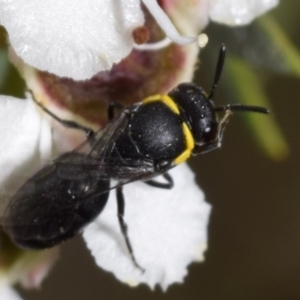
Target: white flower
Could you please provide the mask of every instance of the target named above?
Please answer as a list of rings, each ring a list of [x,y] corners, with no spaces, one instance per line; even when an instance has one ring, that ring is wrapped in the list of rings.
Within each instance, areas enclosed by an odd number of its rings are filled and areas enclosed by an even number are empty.
[[[196,41],[196,36],[207,23],[209,15],[212,20],[232,25],[238,25],[247,24],[257,16],[278,4],[278,0],[207,0],[185,1],[180,0],[168,1],[161,1],[161,5],[170,16],[175,18],[177,27],[183,32],[194,37],[181,36],[166,14],[160,7],[156,0],[67,0],[63,1],[53,0],[0,0],[0,22],[8,31],[11,44],[18,55],[27,63],[41,70],[50,72],[62,77],[70,77],[76,80],[88,79],[100,71],[111,69],[112,65],[119,62],[128,55],[134,46],[134,40],[132,34],[133,30],[144,24],[144,16],[141,6],[141,2],[147,7],[163,30],[168,38],[177,43],[184,44]]]

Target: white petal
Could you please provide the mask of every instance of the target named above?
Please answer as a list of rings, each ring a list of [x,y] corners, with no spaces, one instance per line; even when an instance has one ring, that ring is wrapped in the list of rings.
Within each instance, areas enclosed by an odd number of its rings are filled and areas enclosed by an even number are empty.
[[[142,182],[127,185],[123,188],[126,202],[125,219],[128,225],[129,235],[137,262],[145,269],[144,273],[134,266],[130,258],[118,225],[116,205],[115,192],[112,190],[107,206],[97,219],[84,230],[84,237],[88,246],[95,258],[97,265],[108,271],[112,271],[118,279],[131,285],[136,285],[140,283],[147,283],[152,289],[157,283],[165,290],[171,283],[182,282],[187,272],[187,267],[191,262],[203,260],[203,253],[206,248],[207,240],[207,224],[211,206],[204,202],[204,195],[195,183],[193,174],[187,165],[183,164],[170,171],[176,186],[171,190],[167,190],[151,187]]]
[[[4,286],[0,286],[0,299],[3,300],[22,300],[22,299],[13,288],[8,285],[2,285]]]
[[[166,0],[164,2],[164,7],[167,13],[170,17],[174,23],[178,30],[186,35],[197,36],[204,28],[208,24],[209,18],[208,13],[209,15],[210,0],[194,0],[190,1],[174,0],[170,1]]]
[[[255,18],[260,15],[266,12],[277,5],[279,4],[279,0],[210,0],[210,18],[214,21],[225,24],[233,26],[238,25],[245,25],[251,22]]]
[[[42,158],[47,157],[51,154],[52,140],[51,130],[48,122],[41,118],[31,100],[19,99],[7,96],[0,96],[0,134],[1,138],[0,149],[0,167],[1,171],[0,175],[1,195],[0,204],[4,205],[3,198],[12,194],[27,176],[31,175],[32,171],[39,167]]]
[[[62,1],[54,0],[0,0],[0,20],[9,33],[10,41],[16,52],[27,63],[39,69],[53,73],[59,76],[70,77],[76,80],[87,79],[100,71],[110,69],[113,63],[117,63],[129,54],[133,45],[133,40],[131,33],[134,28],[144,23],[144,17],[140,7],[140,0],[66,0]]]

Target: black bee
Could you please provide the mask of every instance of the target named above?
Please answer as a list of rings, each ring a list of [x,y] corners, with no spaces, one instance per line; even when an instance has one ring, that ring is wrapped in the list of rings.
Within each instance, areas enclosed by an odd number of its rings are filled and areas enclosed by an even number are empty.
[[[219,148],[223,137],[224,130],[234,110],[264,113],[268,113],[267,109],[260,107],[237,104],[230,104],[215,108],[212,98],[220,78],[225,58],[226,46],[222,45],[220,50],[214,82],[209,96],[206,95],[202,88],[190,83],[183,83],[174,88],[169,94],[151,96],[123,110],[119,116],[114,117],[114,104],[110,105],[108,111],[110,121],[107,126],[97,132],[71,121],[61,120],[35,100],[43,110],[65,126],[82,130],[87,134],[87,140],[74,151],[65,153],[56,158],[39,171],[20,188],[9,202],[1,222],[4,230],[16,244],[23,248],[36,249],[42,249],[54,246],[74,236],[97,217],[105,207],[111,190],[115,188],[117,196],[118,217],[121,230],[126,242],[128,250],[135,265],[140,268],[134,257],[133,252],[127,233],[127,229],[124,219],[124,212],[125,204],[122,189],[123,185],[139,180],[156,187],[170,189],[173,185],[173,180],[167,172],[172,168],[188,159],[192,155],[201,154]],[[162,174],[167,182],[161,184],[152,179]],[[223,116],[219,121],[216,115],[220,112],[224,112]],[[116,180],[116,185],[111,184],[112,179]]]

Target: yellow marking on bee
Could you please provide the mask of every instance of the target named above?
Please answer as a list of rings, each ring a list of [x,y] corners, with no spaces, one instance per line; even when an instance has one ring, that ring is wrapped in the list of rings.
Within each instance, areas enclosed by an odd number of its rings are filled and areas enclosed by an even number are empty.
[[[158,94],[145,98],[142,102],[143,104],[151,102],[160,101],[161,101],[171,109],[174,113],[179,115],[180,113],[178,107],[171,97],[167,95],[162,95]]]
[[[179,164],[183,162],[189,158],[194,147],[194,139],[190,130],[186,123],[184,123],[183,122],[182,127],[186,141],[186,150],[179,155],[174,161],[175,164]]]

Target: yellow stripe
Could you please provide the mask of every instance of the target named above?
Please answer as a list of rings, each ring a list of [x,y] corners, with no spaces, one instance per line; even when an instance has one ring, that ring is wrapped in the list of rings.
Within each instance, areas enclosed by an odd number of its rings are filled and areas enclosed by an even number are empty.
[[[186,123],[184,123],[182,124],[183,128],[184,134],[186,138],[187,148],[191,150],[194,148],[194,139],[190,130]]]
[[[189,128],[186,123],[182,122],[182,129],[185,137],[186,143],[186,150],[179,155],[174,161],[175,164],[179,164],[183,162],[189,158],[194,147],[194,140],[191,132]],[[176,104],[172,99],[172,98],[167,95],[162,95],[159,94],[148,97],[142,101],[143,104],[157,101],[161,101],[171,109],[174,113],[179,115],[181,113],[180,112],[177,105]]]
[[[182,126],[184,134],[186,141],[186,150],[177,157],[174,161],[175,164],[179,164],[183,162],[189,158],[194,147],[194,140],[190,130],[186,123],[183,123]]]
[[[142,101],[143,104],[151,102],[160,101],[161,101],[169,107],[174,113],[179,115],[180,113],[178,107],[172,99],[172,98],[167,95],[162,95],[158,94],[156,95],[155,95],[148,97]]]

